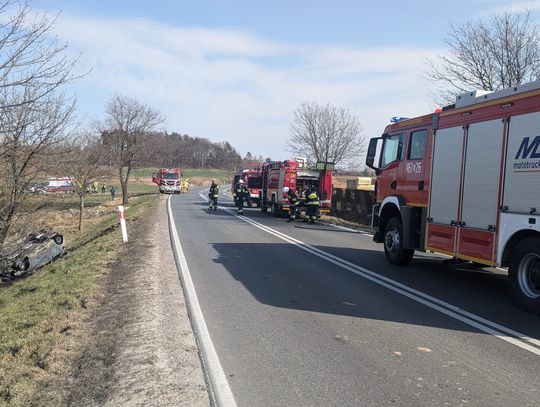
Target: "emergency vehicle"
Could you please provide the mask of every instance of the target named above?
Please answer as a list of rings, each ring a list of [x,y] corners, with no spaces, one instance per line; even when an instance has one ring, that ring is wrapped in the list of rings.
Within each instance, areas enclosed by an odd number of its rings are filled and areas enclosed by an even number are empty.
[[[262,183],[261,164],[250,166],[248,168],[243,170],[240,177],[243,181],[248,190],[250,195],[247,203],[250,207],[254,204],[258,207],[260,207],[260,199]]]
[[[319,196],[320,207],[318,211],[322,214],[331,214],[332,176],[334,168],[334,163],[319,162],[312,168],[308,168],[305,159],[297,158],[296,160],[274,161],[265,162],[262,166],[261,176],[262,178],[262,186],[260,196],[261,206],[261,210],[264,214],[270,209],[274,216],[282,216],[289,211],[291,206],[286,194],[283,193],[283,188],[288,187],[294,190],[298,196],[300,203],[299,208],[304,208],[305,193],[315,188]]]
[[[181,173],[179,169],[169,169],[163,168],[158,170],[158,172],[153,174],[152,178],[152,182],[156,183],[159,187],[160,193],[171,193],[180,194],[181,190]]]
[[[441,253],[452,257],[454,262],[469,261],[482,265],[508,268],[510,293],[518,305],[529,311],[540,314],[540,80],[504,90],[489,93],[476,91],[459,95],[455,104],[437,110],[433,113],[410,119],[395,119],[393,124],[387,126],[381,137],[371,139],[365,164],[376,171],[376,204],[373,208],[374,241],[384,244],[385,253],[389,262],[396,265],[407,265],[411,260],[415,250]]]
[[[48,192],[75,192],[76,189],[74,183],[74,179],[71,177],[59,177],[47,176],[47,183],[44,189]]]

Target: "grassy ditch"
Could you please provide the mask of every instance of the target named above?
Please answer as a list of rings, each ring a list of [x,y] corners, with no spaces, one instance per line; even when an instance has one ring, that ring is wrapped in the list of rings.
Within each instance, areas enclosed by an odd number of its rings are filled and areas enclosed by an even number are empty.
[[[34,274],[7,287],[0,289],[0,406],[59,405],[62,396],[51,389],[51,384],[71,370],[71,365],[81,338],[86,334],[85,324],[99,300],[100,294],[104,288],[104,282],[113,262],[122,250],[117,214],[109,209],[105,214],[88,223],[84,233],[65,233],[68,254],[57,261],[39,270]],[[127,214],[128,225],[142,215],[158,195],[145,195],[131,198]]]

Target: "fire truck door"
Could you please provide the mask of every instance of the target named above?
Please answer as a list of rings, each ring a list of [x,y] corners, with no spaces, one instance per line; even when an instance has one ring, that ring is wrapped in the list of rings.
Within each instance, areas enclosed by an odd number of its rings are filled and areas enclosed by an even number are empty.
[[[502,160],[502,150],[504,122],[500,119],[470,124],[467,133],[466,149],[462,190],[461,216],[459,224],[458,257],[475,261],[493,262],[495,254],[495,232],[497,220],[498,200],[500,181],[500,168]]]
[[[427,206],[426,192],[427,188],[425,177],[425,159],[428,136],[428,129],[416,130],[410,132],[407,152],[405,157],[404,170],[402,185],[402,194],[405,198],[407,205],[422,207]]]
[[[387,136],[385,136],[380,161],[380,165],[381,173],[378,178],[378,184],[379,192],[382,196],[401,195],[402,183],[403,161],[405,154],[406,137],[405,133],[400,133]]]
[[[430,186],[430,197],[426,244],[426,249],[454,255],[456,247],[459,203],[460,183],[462,164],[464,130],[462,126],[452,127],[453,128],[440,129],[435,132],[433,139],[432,172]]]

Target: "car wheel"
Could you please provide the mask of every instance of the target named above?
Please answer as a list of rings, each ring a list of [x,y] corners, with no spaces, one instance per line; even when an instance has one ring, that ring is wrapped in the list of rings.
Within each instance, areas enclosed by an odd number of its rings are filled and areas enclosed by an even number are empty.
[[[384,248],[387,259],[392,264],[402,266],[410,263],[414,254],[414,250],[410,249],[403,249],[403,229],[401,220],[397,217],[393,217],[386,223],[384,235]]]
[[[57,234],[53,237],[54,242],[58,245],[62,245],[64,241],[63,235]]]
[[[540,315],[540,238],[528,238],[517,244],[513,251],[508,278],[509,286],[512,297],[516,304],[521,308],[529,312]]]

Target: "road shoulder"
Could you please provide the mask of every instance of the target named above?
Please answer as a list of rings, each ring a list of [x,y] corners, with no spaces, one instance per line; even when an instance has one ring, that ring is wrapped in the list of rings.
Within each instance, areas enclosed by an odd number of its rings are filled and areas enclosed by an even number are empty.
[[[68,404],[80,406],[97,404],[111,406],[138,405],[176,405],[209,406],[208,395],[195,340],[188,315],[170,243],[166,210],[166,199],[164,195],[152,205],[130,232],[131,240],[123,255],[113,266],[100,308],[93,317],[94,333],[85,345],[75,371],[70,379],[70,392]]]

